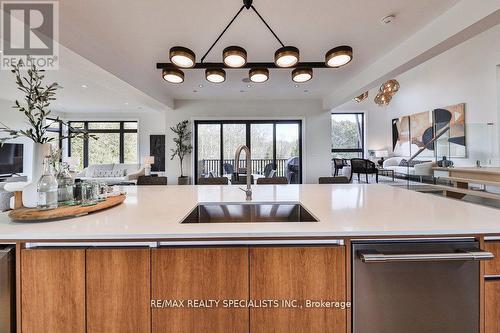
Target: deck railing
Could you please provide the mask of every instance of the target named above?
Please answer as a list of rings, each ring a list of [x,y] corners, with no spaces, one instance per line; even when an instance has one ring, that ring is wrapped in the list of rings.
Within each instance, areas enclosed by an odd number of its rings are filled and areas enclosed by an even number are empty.
[[[208,175],[211,171],[214,176],[219,177],[228,173],[224,170],[222,170],[223,174],[221,176],[221,160],[217,159],[205,159],[199,161],[198,172],[201,175]],[[273,159],[251,159],[252,167],[252,173],[257,174],[263,174],[266,165],[273,163]],[[288,159],[276,159],[276,176],[281,177],[286,177],[286,163]],[[234,159],[225,159],[222,161],[222,165],[229,164],[234,167]],[[246,160],[243,159],[239,161],[239,168],[246,168]]]

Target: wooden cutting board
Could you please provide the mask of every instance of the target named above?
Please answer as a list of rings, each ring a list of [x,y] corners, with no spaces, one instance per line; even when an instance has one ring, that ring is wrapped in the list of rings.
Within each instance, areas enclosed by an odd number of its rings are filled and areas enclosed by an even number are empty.
[[[24,207],[12,210],[9,215],[12,221],[35,222],[39,221],[63,219],[67,218],[80,216],[106,209],[121,204],[127,196],[123,194],[118,196],[109,197],[104,201],[98,203],[92,206],[62,206],[55,209],[47,210],[39,210],[35,208],[24,208]]]

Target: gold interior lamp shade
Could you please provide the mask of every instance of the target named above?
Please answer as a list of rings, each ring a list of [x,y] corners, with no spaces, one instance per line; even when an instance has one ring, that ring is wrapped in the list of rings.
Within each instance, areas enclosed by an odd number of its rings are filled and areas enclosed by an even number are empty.
[[[349,46],[345,45],[343,46],[335,47],[327,52],[325,56],[325,62],[328,67],[336,68],[341,67],[347,64],[352,60],[353,56],[353,49]]]
[[[266,82],[269,78],[269,70],[266,68],[254,68],[249,71],[249,78],[252,82],[257,83],[261,83]]]
[[[292,71],[292,80],[297,83],[303,83],[308,81],[312,79],[313,75],[313,71],[312,68],[297,68]]]
[[[222,69],[217,68],[215,69],[206,69],[205,74],[207,82],[208,81],[212,83],[221,83],[225,81],[226,79],[226,74],[224,70]]]
[[[365,100],[368,96],[368,91],[366,91],[360,95],[355,97],[354,100],[356,103],[360,103]]]
[[[275,52],[275,58],[274,56],[275,64],[279,67],[281,67],[286,68],[295,66],[299,61],[299,49],[295,47],[291,46],[286,46],[279,49]]]
[[[385,94],[381,92],[379,92],[374,99],[374,101],[377,105],[381,106],[385,106],[389,104],[392,99],[392,95],[390,94]]]
[[[241,67],[245,65],[247,61],[247,54],[246,50],[241,47],[237,46],[228,46],[230,47],[226,47],[223,51],[223,61],[226,66],[233,68],[237,68]]]
[[[390,94],[394,95],[399,90],[400,86],[399,82],[397,80],[393,79],[391,79],[382,84],[379,91],[385,94]]]
[[[175,46],[170,49],[169,56],[170,61],[177,66],[181,68],[191,68],[195,66],[195,53],[189,49],[181,46]]]
[[[181,70],[173,68],[171,69],[164,69],[162,72],[162,76],[165,81],[172,83],[178,84],[183,82],[184,80],[184,74]]]

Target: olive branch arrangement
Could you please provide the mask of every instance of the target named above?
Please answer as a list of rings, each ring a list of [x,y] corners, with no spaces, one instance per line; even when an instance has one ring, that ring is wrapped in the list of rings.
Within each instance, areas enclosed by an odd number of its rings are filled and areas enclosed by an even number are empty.
[[[66,126],[68,131],[59,138],[59,140],[70,138],[98,138],[81,129],[76,129],[70,126],[69,123],[62,121],[58,116],[52,119],[47,119],[51,113],[49,107],[51,102],[56,100],[55,96],[57,89],[63,88],[56,82],[43,86],[43,81],[45,77],[44,71],[39,69],[33,64],[27,71],[27,76],[22,75],[20,69],[20,64],[16,64],[11,71],[15,75],[17,88],[25,94],[23,104],[16,100],[13,107],[24,114],[27,120],[29,128],[20,130],[12,129],[0,121],[0,133],[6,134],[6,137],[0,137],[0,147],[8,140],[20,137],[25,137],[36,143],[49,143],[55,140],[55,138],[46,136],[47,129],[51,127],[54,123],[60,123]]]

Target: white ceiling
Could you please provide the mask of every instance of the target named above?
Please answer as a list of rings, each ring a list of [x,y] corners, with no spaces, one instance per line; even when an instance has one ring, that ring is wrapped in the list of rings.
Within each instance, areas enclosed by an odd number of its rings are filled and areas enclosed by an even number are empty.
[[[323,61],[326,50],[345,43],[354,47],[354,60],[349,66],[336,70],[330,69],[316,70],[313,80],[296,88],[290,78],[290,70],[272,70],[269,82],[262,84],[251,84],[250,88],[241,80],[247,76],[247,70],[229,70],[226,83],[215,86],[205,81],[203,70],[187,70],[185,84],[175,85],[164,82],[154,64],[168,61],[168,51],[171,46],[180,45],[188,47],[201,57],[242,4],[239,0],[197,1],[190,0],[178,1],[154,0],[143,1],[131,0],[60,0],[60,41],[65,46],[148,95],[165,104],[171,104],[171,99],[222,99],[259,98],[279,99],[288,98],[322,98],[333,92],[352,76],[358,73],[458,2],[458,0],[312,0],[265,1],[254,0],[254,5],[273,28],[285,44],[297,46],[301,52],[301,61]],[[206,60],[220,62],[222,49],[229,45],[239,45],[247,49],[249,61],[272,61],[274,52],[280,46],[253,12],[244,10]],[[391,13],[398,15],[395,23],[385,26],[379,23],[380,18]],[[77,85],[72,94],[82,95]],[[106,98],[94,102],[106,104]],[[118,102],[123,104],[123,96]],[[95,83],[89,82],[89,87]]]

